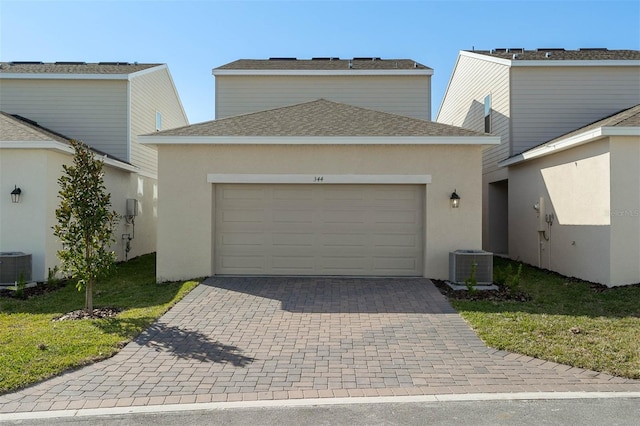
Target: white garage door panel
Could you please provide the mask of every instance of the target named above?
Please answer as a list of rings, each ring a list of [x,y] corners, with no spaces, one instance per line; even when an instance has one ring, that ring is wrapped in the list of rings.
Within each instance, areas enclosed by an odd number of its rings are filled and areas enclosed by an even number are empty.
[[[217,184],[216,189],[215,240],[216,274],[297,275],[367,275],[422,276],[424,205],[424,185],[287,185]]]

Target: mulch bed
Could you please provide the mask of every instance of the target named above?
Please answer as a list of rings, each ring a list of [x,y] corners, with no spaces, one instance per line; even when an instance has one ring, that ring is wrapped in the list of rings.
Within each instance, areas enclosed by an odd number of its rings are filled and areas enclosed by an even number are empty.
[[[18,297],[17,291],[6,289],[7,288],[0,289],[0,298],[27,299],[36,296],[56,291],[60,289],[66,285],[66,282],[62,282],[56,286],[48,286],[43,283],[38,282],[36,286],[32,287],[25,288],[23,291],[23,297]]]
[[[478,301],[491,301],[500,302],[505,301],[526,302],[532,299],[527,293],[512,291],[506,286],[495,284],[498,288],[497,290],[479,290],[471,292],[467,290],[454,290],[443,281],[439,280],[432,280],[435,285],[442,294],[449,299],[455,300]]]
[[[122,312],[122,309],[115,307],[101,307],[93,309],[93,317],[90,316],[88,310],[82,309],[69,312],[59,317],[53,319],[53,321],[60,321],[71,320],[111,318],[115,317],[118,313]],[[54,286],[48,286],[41,282],[37,283],[36,287],[31,287],[23,289],[23,297],[18,297],[16,290],[0,289],[0,298],[21,299],[26,299],[48,293],[54,292],[62,288],[66,285],[67,281],[65,280]]]
[[[93,317],[89,316],[89,311],[84,309],[80,310],[73,311],[65,314],[57,318],[54,318],[53,321],[77,320],[86,319],[93,319],[112,318],[122,311],[122,309],[114,307],[103,307],[99,308],[93,308]]]

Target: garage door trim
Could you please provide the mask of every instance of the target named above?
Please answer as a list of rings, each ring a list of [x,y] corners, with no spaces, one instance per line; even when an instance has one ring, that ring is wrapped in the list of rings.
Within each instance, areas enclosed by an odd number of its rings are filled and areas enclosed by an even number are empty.
[[[307,184],[311,183],[324,184],[431,184],[431,175],[374,175],[356,174],[340,175],[334,174],[330,175],[320,174],[207,174],[207,183],[248,183],[271,184]]]

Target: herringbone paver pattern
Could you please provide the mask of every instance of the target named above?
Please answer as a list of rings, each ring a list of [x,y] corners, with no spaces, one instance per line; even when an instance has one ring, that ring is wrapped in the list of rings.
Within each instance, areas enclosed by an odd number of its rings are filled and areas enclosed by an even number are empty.
[[[640,382],[620,378],[487,348],[428,279],[246,278],[211,278],[194,290],[137,339],[111,359],[60,376],[15,393],[0,396],[0,412],[31,411],[266,399],[306,398],[496,392],[563,391],[640,391]]]

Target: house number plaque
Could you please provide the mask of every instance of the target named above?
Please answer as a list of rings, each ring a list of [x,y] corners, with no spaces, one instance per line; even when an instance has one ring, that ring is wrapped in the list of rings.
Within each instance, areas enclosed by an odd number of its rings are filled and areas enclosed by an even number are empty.
[[[314,182],[316,183],[323,182],[323,176],[318,176],[314,177]]]

